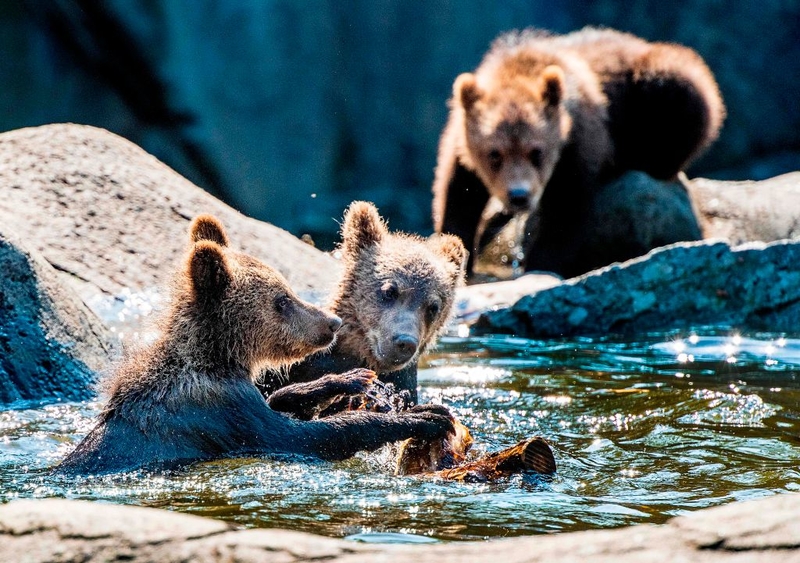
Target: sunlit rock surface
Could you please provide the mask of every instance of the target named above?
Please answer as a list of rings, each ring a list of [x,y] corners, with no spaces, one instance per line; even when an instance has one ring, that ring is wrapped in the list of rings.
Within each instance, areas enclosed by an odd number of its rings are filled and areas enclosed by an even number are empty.
[[[0,345],[0,405],[29,400],[81,400],[93,396],[97,371],[105,368],[112,354],[111,335],[96,316],[85,305],[73,290],[62,283],[56,270],[37,252],[27,250],[20,239],[11,234],[3,223],[0,233]]]
[[[202,190],[127,140],[101,129],[71,124],[59,124],[0,133],[0,184],[3,188],[0,204],[0,225],[14,232],[58,270],[87,303],[94,304],[99,296],[117,297],[126,290],[140,291],[164,287],[180,264],[187,244],[187,231],[190,220],[199,213],[211,213],[223,220],[234,247],[259,258],[281,271],[297,290],[326,291],[338,273],[338,262],[279,228],[246,217]]]
[[[0,507],[0,543],[4,560],[33,562],[58,561],[196,561],[207,562],[294,561],[371,562],[379,560],[417,563],[451,561],[477,561],[494,560],[512,562],[605,561],[614,563],[669,560],[713,562],[739,561],[758,562],[797,561],[800,556],[800,524],[796,516],[800,510],[800,495],[786,494],[699,511],[673,520],[662,526],[638,526],[615,530],[528,537],[488,542],[471,542],[421,546],[364,544],[281,530],[251,529],[238,531],[231,525],[190,515],[177,514],[156,509],[65,500],[15,501]]]
[[[760,181],[728,182],[697,178],[688,183],[688,189],[703,223],[704,236],[708,238],[725,238],[733,244],[739,244],[749,241],[771,241],[800,237],[800,172],[793,172]]]
[[[604,335],[610,333],[634,333],[709,325],[730,326],[745,329],[797,332],[800,322],[800,241],[781,241],[770,243],[751,243],[733,248],[727,243],[718,240],[676,244],[651,251],[646,256],[600,269],[522,298],[511,307],[485,312],[474,325],[477,332],[505,333],[528,337],[587,335]]]

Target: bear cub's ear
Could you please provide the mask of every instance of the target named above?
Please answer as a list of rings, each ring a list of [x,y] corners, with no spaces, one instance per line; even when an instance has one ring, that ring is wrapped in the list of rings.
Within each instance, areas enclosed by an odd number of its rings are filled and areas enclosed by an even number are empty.
[[[344,215],[342,231],[343,251],[346,255],[354,256],[378,243],[388,231],[384,222],[373,204],[362,201],[355,201],[349,206]]]
[[[461,277],[464,274],[468,253],[460,238],[452,235],[442,234],[433,236],[428,240],[435,252],[442,256],[456,267],[457,277]]]
[[[475,104],[481,97],[482,93],[479,88],[474,74],[470,73],[463,73],[455,79],[453,89],[454,99],[459,100],[465,111],[470,111]]]
[[[231,282],[232,276],[223,250],[217,243],[207,240],[201,240],[195,244],[191,251],[188,262],[188,271],[192,284],[192,288],[196,297],[213,298],[219,298]]]
[[[202,214],[193,219],[190,229],[190,239],[193,244],[202,240],[215,242],[220,246],[225,247],[229,245],[229,241],[222,223],[215,217],[209,214]]]
[[[552,107],[558,106],[563,98],[565,78],[564,71],[558,65],[549,65],[542,71],[541,80],[541,94],[543,102]]]

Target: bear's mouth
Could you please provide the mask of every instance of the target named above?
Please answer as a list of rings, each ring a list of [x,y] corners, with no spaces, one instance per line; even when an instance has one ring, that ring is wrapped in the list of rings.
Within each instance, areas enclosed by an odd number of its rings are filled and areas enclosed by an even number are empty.
[[[325,333],[317,335],[317,338],[311,343],[318,349],[315,351],[320,351],[330,349],[335,343],[338,336],[334,333],[330,333],[326,334]]]

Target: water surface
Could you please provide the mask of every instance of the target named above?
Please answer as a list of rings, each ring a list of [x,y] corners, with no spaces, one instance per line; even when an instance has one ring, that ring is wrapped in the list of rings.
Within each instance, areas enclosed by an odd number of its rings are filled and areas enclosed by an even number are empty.
[[[281,527],[365,541],[399,541],[464,540],[613,527],[639,523],[659,523],[677,514],[729,502],[800,489],[800,341],[777,334],[740,335],[730,330],[706,329],[695,332],[650,334],[633,340],[581,339],[538,341],[507,337],[445,338],[436,351],[425,359],[420,374],[422,400],[447,404],[473,431],[476,452],[497,450],[532,435],[543,435],[552,444],[560,470],[554,477],[520,475],[489,484],[466,484],[392,475],[392,453],[387,449],[342,463],[307,463],[252,459],[229,460],[202,464],[178,474],[150,475],[138,472],[119,476],[72,479],[48,476],[47,470],[79,441],[90,428],[101,404],[93,402],[43,406],[23,405],[0,414],[0,501],[55,496],[159,507],[228,520],[246,527]]]

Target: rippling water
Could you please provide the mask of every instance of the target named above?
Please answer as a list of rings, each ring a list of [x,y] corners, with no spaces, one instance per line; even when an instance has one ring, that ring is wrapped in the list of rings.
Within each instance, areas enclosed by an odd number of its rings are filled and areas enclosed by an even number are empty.
[[[695,333],[646,335],[634,341],[576,339],[536,341],[508,337],[446,338],[424,362],[420,375],[423,401],[446,403],[472,430],[478,452],[496,450],[535,434],[549,439],[560,469],[554,477],[523,475],[484,485],[441,482],[422,477],[396,477],[391,474],[392,455],[387,449],[343,463],[306,464],[255,459],[231,460],[203,464],[176,475],[133,474],[79,480],[49,477],[46,469],[68,452],[90,428],[99,403],[71,403],[0,412],[0,502],[20,497],[62,496],[159,507],[229,520],[248,527],[282,527],[365,541],[405,541],[458,540],[611,527],[645,522],[658,523],[683,512],[734,501],[800,489],[800,340],[767,334],[743,335],[711,329]]]

